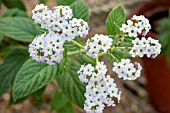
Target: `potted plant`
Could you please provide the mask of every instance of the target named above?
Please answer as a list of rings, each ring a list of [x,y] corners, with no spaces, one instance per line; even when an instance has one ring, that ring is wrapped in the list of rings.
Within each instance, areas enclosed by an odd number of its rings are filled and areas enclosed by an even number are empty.
[[[132,14],[141,15],[141,14],[146,16],[150,21],[151,25],[153,26],[151,31],[148,33],[148,37],[150,36],[154,38],[159,38],[162,45],[162,55],[156,58],[157,59],[152,59],[146,58],[146,57],[142,59],[144,64],[147,81],[147,89],[149,93],[151,102],[154,106],[157,111],[163,113],[170,113],[170,69],[168,65],[167,60],[169,63],[170,55],[170,49],[169,45],[170,41],[170,32],[169,34],[170,26],[170,18],[168,18],[168,10],[170,7],[170,1],[168,0],[161,1],[157,0],[159,1],[152,1],[148,3],[138,7],[133,10]]]

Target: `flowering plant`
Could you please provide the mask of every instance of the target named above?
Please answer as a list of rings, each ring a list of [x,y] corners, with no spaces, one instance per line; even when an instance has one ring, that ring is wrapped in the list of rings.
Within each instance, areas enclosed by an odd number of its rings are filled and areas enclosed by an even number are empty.
[[[24,98],[40,90],[44,89],[47,83],[51,82],[56,85],[58,90],[55,95],[56,99],[58,96],[58,101],[69,103],[70,112],[72,112],[70,101],[82,108],[88,113],[102,113],[106,106],[115,106],[117,102],[119,103],[121,99],[121,92],[118,88],[114,79],[109,75],[107,75],[107,67],[104,62],[100,60],[100,56],[106,56],[109,61],[112,62],[113,66],[112,70],[121,78],[125,80],[134,80],[140,77],[142,68],[138,62],[133,63],[128,57],[142,57],[145,55],[148,57],[155,58],[160,52],[161,46],[158,41],[151,38],[145,38],[145,36],[151,28],[148,20],[143,15],[139,16],[134,15],[132,18],[125,23],[126,17],[122,7],[118,6],[113,9],[108,16],[106,23],[107,35],[97,34],[93,37],[89,38],[85,44],[79,39],[85,38],[89,31],[90,27],[88,24],[88,8],[86,4],[81,1],[77,1],[68,6],[58,6],[51,10],[43,4],[37,5],[32,11],[32,18],[35,24],[32,23],[32,21],[25,18],[13,18],[13,22],[12,25],[19,26],[15,23],[26,22],[26,29],[31,30],[28,32],[33,32],[36,37],[31,40],[28,38],[23,36],[19,38],[12,32],[17,32],[13,29],[6,31],[3,27],[10,22],[10,18],[2,18],[0,21],[0,31],[5,35],[17,40],[31,42],[27,53],[26,48],[15,48],[16,53],[12,52],[8,54],[0,68],[1,72],[6,73],[5,67],[7,67],[5,64],[11,61],[9,57],[13,54],[16,58],[13,66],[16,66],[17,70],[12,87],[12,97],[14,101]],[[142,39],[138,38],[138,35],[143,35]],[[19,32],[20,35],[24,35],[25,32]],[[3,94],[9,86],[0,93]],[[16,60],[23,60],[20,64]],[[59,98],[65,96],[69,99],[63,98]],[[28,51],[31,58],[28,58]],[[67,107],[65,103],[62,107]],[[67,3],[62,5],[68,5]],[[32,37],[31,33],[30,37]]]

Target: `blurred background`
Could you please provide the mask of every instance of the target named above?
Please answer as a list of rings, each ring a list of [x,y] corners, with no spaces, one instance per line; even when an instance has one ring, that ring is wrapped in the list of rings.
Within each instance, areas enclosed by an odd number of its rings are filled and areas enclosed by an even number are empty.
[[[106,34],[105,21],[109,12],[110,12],[112,8],[119,4],[120,4],[124,7],[128,18],[132,17],[132,15],[145,15],[150,21],[152,28],[148,35],[154,38],[159,38],[163,46],[162,55],[155,59],[151,59],[145,58],[141,59],[137,58],[135,59],[143,65],[143,72],[141,77],[134,81],[125,81],[118,79],[112,71],[108,73],[113,76],[117,80],[115,80],[119,87],[122,92],[122,98],[121,103],[116,106],[117,107],[107,108],[103,113],[170,113],[170,67],[168,62],[170,62],[170,17],[169,13],[170,5],[170,0],[85,0],[89,7],[90,14],[90,18],[89,22],[90,26],[90,31],[88,37],[94,36],[94,34]],[[38,107],[34,107],[34,102],[31,98],[19,104],[13,105],[9,108],[8,106],[8,102],[10,98],[10,93],[5,93],[0,99],[0,113],[54,113],[50,109],[49,103],[51,99],[52,95],[55,91],[54,85],[49,84],[46,89],[44,96],[43,95],[44,100],[42,105]],[[27,10],[27,14],[31,17],[31,12],[34,7],[38,4],[39,0],[23,0]],[[56,6],[55,0],[48,0],[47,5],[50,7]],[[0,10],[0,16],[8,9],[2,4]],[[75,106],[76,113],[83,113],[85,112]],[[108,62],[107,66],[111,68],[111,64]],[[0,48],[0,51],[4,49]],[[105,60],[105,58],[102,59]]]

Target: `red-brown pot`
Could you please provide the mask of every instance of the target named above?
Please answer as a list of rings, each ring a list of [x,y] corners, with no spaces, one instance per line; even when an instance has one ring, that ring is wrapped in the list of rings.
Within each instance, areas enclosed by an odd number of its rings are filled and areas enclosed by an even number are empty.
[[[147,58],[145,57],[142,59],[144,64],[145,72],[147,80],[147,89],[149,93],[150,99],[150,101],[153,105],[156,110],[160,113],[170,113],[170,69],[167,64],[166,57],[165,55],[162,56],[155,59]],[[162,1],[152,1],[144,5],[138,7],[133,10],[132,14],[139,15],[144,15],[148,18],[151,18],[155,13],[159,13],[159,12],[168,10],[170,7],[170,0],[166,0]],[[151,32],[147,35],[155,38],[157,37],[157,34],[155,34],[152,32]],[[159,26],[155,26],[153,27],[157,27]],[[157,18],[160,19],[162,18]]]

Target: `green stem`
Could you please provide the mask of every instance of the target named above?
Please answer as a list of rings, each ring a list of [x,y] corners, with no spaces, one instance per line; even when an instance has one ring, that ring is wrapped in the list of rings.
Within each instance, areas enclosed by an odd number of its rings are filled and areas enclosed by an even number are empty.
[[[132,47],[117,47],[117,49],[132,49]]]
[[[118,46],[123,42],[125,38],[124,37],[120,39],[111,49],[111,51],[112,51],[118,47],[116,46]]]
[[[96,66],[99,60],[99,57],[97,55],[96,62]]]
[[[107,35],[109,36],[107,37],[114,38],[114,36],[112,35]]]
[[[108,52],[103,52],[99,54],[96,56],[99,57],[106,54]]]
[[[108,52],[108,53],[112,58],[116,60],[116,62],[120,62],[119,61],[112,53]]]
[[[84,46],[77,42],[73,40],[71,40],[72,43],[77,46],[83,49],[84,49]]]
[[[69,52],[68,51],[67,55],[71,55],[78,54],[86,51],[82,50],[81,48],[80,50]]]

